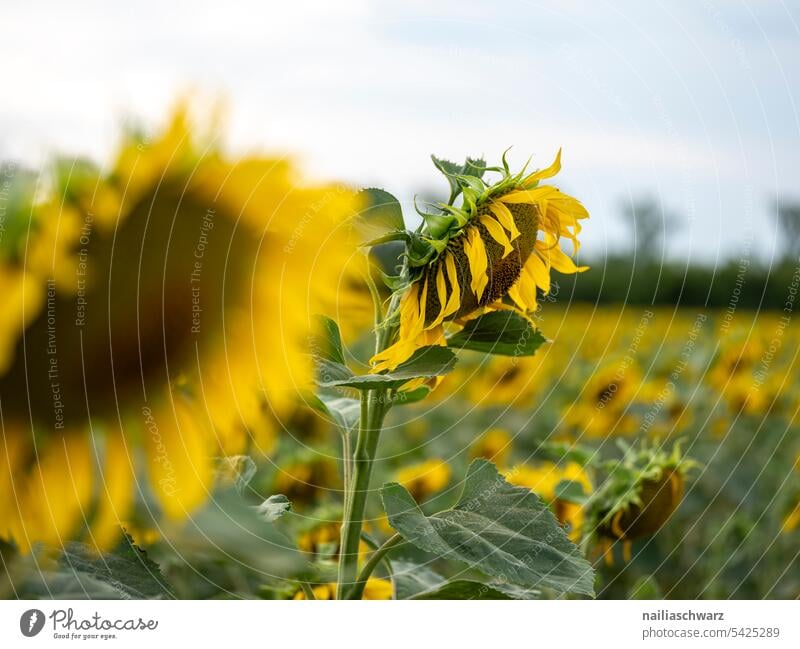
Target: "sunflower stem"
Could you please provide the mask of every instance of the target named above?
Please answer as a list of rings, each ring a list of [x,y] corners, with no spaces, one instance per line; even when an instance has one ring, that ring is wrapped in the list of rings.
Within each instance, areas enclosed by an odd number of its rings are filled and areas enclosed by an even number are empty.
[[[361,414],[355,451],[353,457],[353,472],[345,509],[341,535],[337,593],[337,598],[342,599],[348,598],[357,581],[359,547],[371,475],[384,415],[386,411],[383,405],[386,389],[376,389],[362,392],[361,399]]]
[[[351,599],[361,599],[365,586],[371,574],[381,561],[385,559],[386,554],[392,549],[403,541],[402,537],[398,534],[395,534],[374,551],[359,575],[356,583],[350,592],[348,598]],[[387,559],[387,567],[391,572],[391,566]]]

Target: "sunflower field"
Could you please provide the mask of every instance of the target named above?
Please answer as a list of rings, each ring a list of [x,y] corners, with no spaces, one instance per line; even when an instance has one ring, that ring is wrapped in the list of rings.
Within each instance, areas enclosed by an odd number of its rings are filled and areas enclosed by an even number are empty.
[[[72,158],[56,159],[43,174],[3,164],[0,278],[5,307],[0,321],[0,591],[5,598],[302,599],[800,598],[800,330],[794,320],[800,270],[793,262],[768,309],[740,306],[736,290],[700,304],[592,299],[591,275],[603,271],[580,254],[582,231],[590,216],[581,199],[558,188],[562,152],[551,152],[547,166],[512,168],[505,155],[456,163],[434,157],[430,169],[448,200],[401,205],[388,188],[363,188],[309,179],[290,158],[229,155],[180,108],[158,133],[125,132],[110,166]],[[653,281],[640,268],[632,283]]]

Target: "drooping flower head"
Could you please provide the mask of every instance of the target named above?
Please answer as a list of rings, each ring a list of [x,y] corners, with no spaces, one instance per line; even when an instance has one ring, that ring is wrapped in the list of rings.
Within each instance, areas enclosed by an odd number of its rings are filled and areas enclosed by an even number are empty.
[[[588,217],[588,213],[578,200],[565,194],[554,186],[540,183],[557,174],[561,165],[559,152],[551,166],[533,173],[511,173],[504,157],[502,167],[487,167],[480,161],[469,160],[462,168],[433,158],[451,183],[450,202],[438,204],[439,213],[422,213],[423,223],[419,230],[408,235],[406,256],[409,279],[399,304],[399,334],[395,344],[372,358],[376,370],[390,370],[406,360],[418,349],[426,345],[444,344],[444,323],[458,324],[489,310],[513,310],[527,317],[537,309],[537,289],[549,293],[551,268],[563,273],[584,271],[560,248],[560,240],[565,237],[573,243],[573,255],[579,248],[580,220]],[[483,178],[487,172],[500,174],[499,181],[489,185]],[[460,197],[460,205],[453,204]]]

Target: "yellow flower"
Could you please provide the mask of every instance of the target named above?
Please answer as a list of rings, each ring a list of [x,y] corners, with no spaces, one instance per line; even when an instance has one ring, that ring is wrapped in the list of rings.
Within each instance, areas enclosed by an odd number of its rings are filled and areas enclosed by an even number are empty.
[[[499,466],[504,466],[512,449],[511,444],[512,438],[509,432],[500,428],[493,428],[482,435],[477,441],[473,443],[470,449],[470,458],[484,458],[493,462]]]
[[[445,344],[444,323],[459,322],[487,310],[509,309],[526,316],[537,309],[537,288],[547,293],[550,288],[550,269],[571,274],[582,271],[561,248],[559,242],[561,237],[569,238],[577,252],[580,220],[588,217],[586,210],[577,200],[548,185],[539,185],[539,181],[554,176],[560,169],[560,151],[555,162],[548,168],[524,177],[505,174],[502,181],[480,193],[474,204],[465,202],[461,208],[446,207],[464,224],[437,239],[440,252],[415,271],[417,276],[404,292],[399,305],[399,333],[396,343],[372,358],[376,371],[390,370],[406,360],[422,346]]]
[[[179,109],[164,132],[147,143],[129,136],[108,173],[86,164],[62,169],[50,192],[14,218],[24,219],[18,254],[0,253],[0,287],[6,300],[0,322],[0,400],[3,412],[0,535],[27,550],[36,540],[58,545],[78,535],[101,548],[113,544],[132,511],[137,477],[146,466],[150,492],[166,517],[185,517],[206,500],[214,485],[215,457],[246,452],[257,457],[272,452],[277,423],[294,411],[296,393],[310,383],[313,371],[305,349],[315,313],[335,311],[336,285],[357,283],[365,269],[345,224],[357,208],[355,194],[342,186],[306,184],[286,158],[254,157],[233,161],[194,135],[186,111]]]
[[[431,458],[420,463],[402,468],[396,474],[396,480],[408,490],[417,502],[422,502],[448,485],[451,477],[451,468],[444,460],[437,458]]]
[[[340,538],[341,522],[331,522],[318,525],[300,534],[297,544],[299,549],[310,554],[317,554],[322,546],[335,544],[338,549]]]
[[[627,435],[635,433],[638,428],[638,421],[628,412],[628,408],[641,383],[641,374],[636,363],[624,360],[614,362],[607,361],[594,371],[582,387],[580,398],[565,409],[564,421],[567,426],[595,439],[613,435]]]

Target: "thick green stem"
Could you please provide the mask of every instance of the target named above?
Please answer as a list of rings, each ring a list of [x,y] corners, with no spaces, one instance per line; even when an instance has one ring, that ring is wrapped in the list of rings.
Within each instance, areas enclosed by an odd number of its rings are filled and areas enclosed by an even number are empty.
[[[403,541],[402,537],[398,534],[395,534],[382,545],[374,551],[359,575],[356,583],[348,595],[348,599],[361,599],[365,586],[370,576],[379,563],[383,560],[388,552]]]
[[[337,599],[349,599],[352,592],[355,588],[359,598],[364,589],[362,584],[359,589],[358,574],[358,554],[371,474],[384,417],[390,406],[390,390],[378,388],[361,392],[361,411],[356,446],[350,467],[349,484],[345,490],[344,511],[340,541],[340,552],[337,585]],[[390,345],[397,331],[396,312],[399,302],[399,293],[392,296],[385,318],[375,327],[376,353],[383,351]],[[383,315],[377,291],[371,289],[377,319]]]
[[[358,553],[372,469],[376,452],[385,410],[383,402],[385,398],[385,390],[378,389],[362,392],[361,401],[361,417],[353,460],[353,470],[349,496],[346,502],[341,538],[337,595],[338,599],[346,599],[356,582],[358,565]]]

